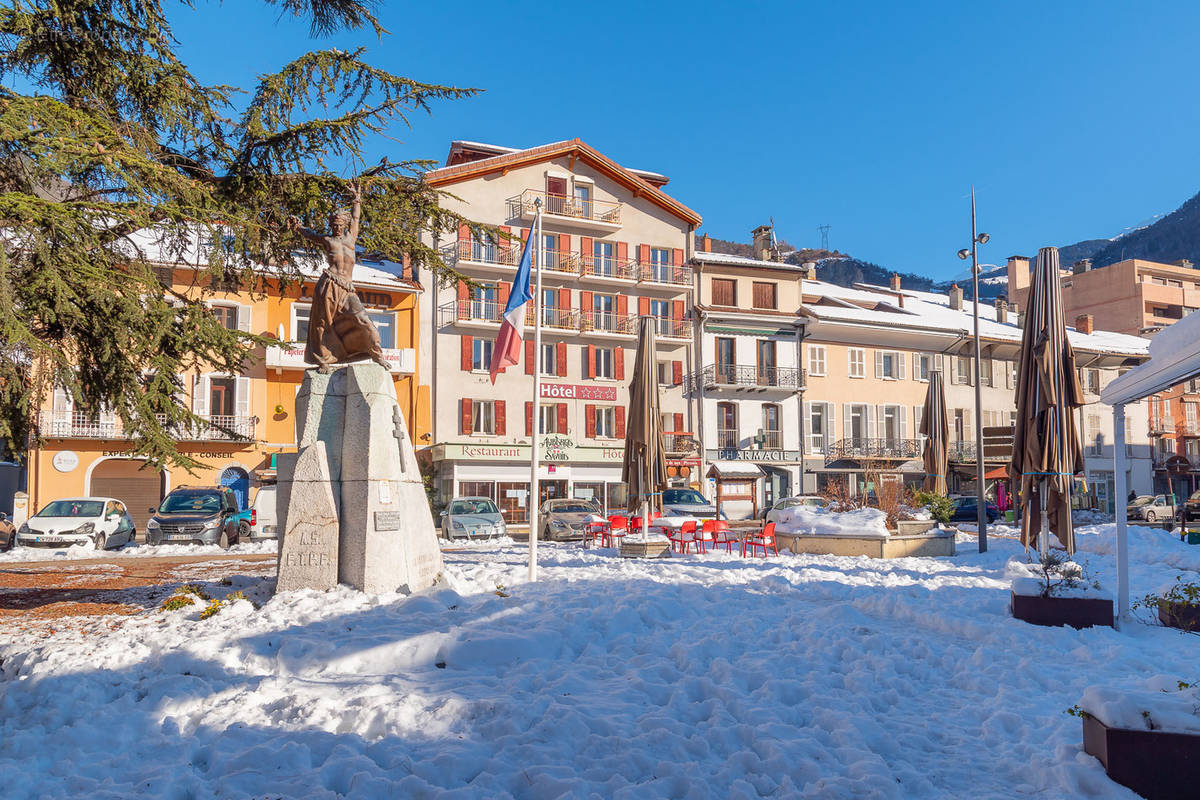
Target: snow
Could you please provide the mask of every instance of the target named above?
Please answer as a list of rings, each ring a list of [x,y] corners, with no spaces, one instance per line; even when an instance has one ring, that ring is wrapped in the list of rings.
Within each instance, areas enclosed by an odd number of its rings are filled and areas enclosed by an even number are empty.
[[[887,538],[889,534],[886,524],[886,513],[880,509],[864,508],[841,512],[834,512],[822,507],[806,506],[797,506],[780,511],[775,530],[780,533],[829,536],[847,536],[877,538]]]
[[[1079,706],[1107,726],[1137,730],[1155,730],[1177,733],[1200,734],[1200,686],[1180,687],[1179,679],[1164,675],[1157,675],[1128,687],[1089,686],[1084,692]]]
[[[792,554],[747,560],[722,552],[657,559],[619,559],[614,550],[541,545],[539,583],[525,583],[527,550],[523,543],[445,551],[444,586],[410,597],[303,591],[269,599],[271,579],[232,575],[232,585],[204,584],[215,597],[240,588],[263,607],[236,601],[206,621],[194,610],[0,626],[0,766],[6,798],[142,798],[641,797],[717,798],[794,797],[900,799],[1044,797],[1133,798],[1082,751],[1079,719],[1065,714],[1094,685],[1136,689],[1147,674],[1169,681],[1194,679],[1200,638],[1149,625],[1078,630],[1032,626],[1010,618],[1007,565],[1025,552],[1002,526],[992,526],[986,555],[964,545],[956,558],[880,560]],[[1133,594],[1151,592],[1178,574],[1172,553],[1197,551],[1160,532],[1130,536]],[[1101,553],[1112,525],[1077,532],[1094,571],[1111,568],[1111,557]]]
[[[710,462],[710,468],[716,471],[719,475],[727,477],[760,477],[764,474],[761,468],[756,464],[751,462],[714,460]]]
[[[115,549],[98,551],[89,543],[60,548],[15,547],[6,552],[0,553],[0,564],[11,563],[65,560],[158,557],[175,557],[221,555],[243,555],[273,553],[277,552],[278,544],[276,539],[249,540],[235,545],[224,551],[217,545],[200,545],[178,544],[147,545],[141,544],[123,546]]]

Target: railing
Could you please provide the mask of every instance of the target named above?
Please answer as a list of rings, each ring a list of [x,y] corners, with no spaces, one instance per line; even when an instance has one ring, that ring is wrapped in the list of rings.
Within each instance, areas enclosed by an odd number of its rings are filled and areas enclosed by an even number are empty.
[[[555,250],[547,250],[542,252],[544,257],[543,269],[547,271],[576,275],[580,273],[580,254]]]
[[[542,308],[542,315],[543,326],[548,328],[568,330],[578,330],[580,325],[578,312],[569,309],[565,310],[554,308]]]
[[[735,449],[739,447],[741,438],[737,430],[729,429],[719,429],[717,433],[717,443],[718,449]]]
[[[627,258],[618,258],[614,256],[600,256],[593,254],[583,254],[581,258],[581,274],[586,277],[610,278],[634,281],[638,279],[639,273],[639,266],[636,260]]]
[[[450,324],[456,321],[463,322],[490,322],[495,323],[500,321],[502,309],[496,301],[468,300],[452,300],[439,308],[440,325]]]
[[[636,335],[637,329],[638,317],[634,316],[603,312],[583,312],[580,316],[580,330],[584,332],[592,331],[625,335]]]
[[[652,263],[647,264],[643,263],[639,265],[639,282],[646,283],[679,286],[690,286],[693,281],[693,271],[689,266],[679,265]]]
[[[782,435],[781,431],[764,431],[754,438],[757,445],[761,439],[760,449],[782,449]]]
[[[1149,428],[1150,435],[1154,435],[1173,434],[1175,429],[1174,419],[1157,417],[1152,417]]]
[[[510,216],[518,216],[524,218],[533,216],[536,209],[535,200],[541,200],[544,213],[557,216],[611,224],[621,224],[621,204],[617,202],[593,199],[583,200],[575,197],[553,194],[534,189],[526,189],[519,195],[508,200]]]
[[[739,387],[776,387],[788,389],[798,389],[803,387],[804,370],[788,367],[762,367],[755,365],[740,365],[719,364],[705,366],[701,374],[705,388],[718,388],[724,386]]]
[[[700,449],[699,444],[692,432],[664,432],[663,437],[665,451],[671,454],[679,454],[695,452],[699,452]]]
[[[668,338],[686,339],[691,337],[691,321],[684,319],[674,319],[658,317],[656,324],[656,332],[658,336]]]
[[[1177,435],[1187,437],[1195,437],[1200,436],[1200,422],[1190,420],[1186,420],[1178,426]]]
[[[522,251],[522,244],[518,242],[501,242],[489,243],[470,240],[460,240],[444,246],[441,250],[444,260],[466,261],[515,267],[519,263]]]
[[[40,416],[40,427],[42,436],[53,439],[75,438],[92,439],[118,439],[129,438],[119,419],[103,416],[93,420],[82,412],[43,411]],[[223,415],[202,416],[200,422],[191,424],[179,423],[168,425],[166,415],[156,415],[157,420],[176,439],[182,441],[236,441],[253,439],[258,418],[249,416]]]
[[[881,438],[849,438],[836,441],[825,450],[825,464],[841,459],[868,459],[907,460],[919,457],[923,448],[920,439]]]

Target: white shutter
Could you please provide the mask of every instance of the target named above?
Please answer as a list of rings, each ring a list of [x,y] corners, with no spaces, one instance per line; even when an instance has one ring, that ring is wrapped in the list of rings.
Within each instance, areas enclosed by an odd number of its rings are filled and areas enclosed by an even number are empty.
[[[906,360],[904,357],[902,352],[896,352],[896,359],[898,370],[898,379],[903,381],[906,377],[906,369],[905,364]]]
[[[877,426],[875,415],[876,415],[876,410],[874,406],[866,403],[863,407],[865,411],[866,425],[865,437],[868,439],[876,438]]]
[[[847,376],[854,377],[854,358],[855,348],[847,348]]]
[[[64,390],[60,388],[54,388],[53,403],[52,409],[56,412],[71,412],[73,409],[73,398]]]
[[[883,351],[875,350],[875,377],[879,379],[883,378]]]
[[[806,448],[811,440],[811,427],[812,411],[814,407],[818,405],[817,403],[810,403],[802,420],[802,434]]]
[[[907,430],[907,410],[905,406],[899,406],[899,439],[908,439]]]
[[[924,438],[920,433],[923,420],[923,406],[914,406],[914,414],[913,418],[914,424],[914,438]]]
[[[237,305],[237,326],[239,331],[246,332],[250,332],[252,321],[252,307],[247,305]]]
[[[835,411],[836,407],[836,403],[825,403],[826,415],[826,425],[824,435],[825,447],[827,451],[833,443],[836,419]]]
[[[209,413],[209,404],[210,382],[208,376],[196,375],[194,381],[194,386],[192,408],[194,414],[201,417],[207,417]]]
[[[971,420],[971,409],[963,409],[963,416],[964,426],[963,437],[964,441],[970,441],[974,439],[974,427]]]
[[[236,378],[235,385],[235,416],[244,418],[250,416],[250,381],[249,377],[241,376]]]
[[[853,437],[853,433],[851,425],[851,405],[847,403],[848,404],[843,404],[843,438],[848,440]]]

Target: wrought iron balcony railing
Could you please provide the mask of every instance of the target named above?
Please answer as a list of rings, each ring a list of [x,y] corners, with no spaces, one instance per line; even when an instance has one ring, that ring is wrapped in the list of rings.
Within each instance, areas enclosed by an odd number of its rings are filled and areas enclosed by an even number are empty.
[[[1172,435],[1175,431],[1175,423],[1172,418],[1164,417],[1151,417],[1149,428],[1150,435]]]
[[[907,460],[920,457],[922,448],[921,439],[881,438],[848,438],[836,441],[826,448],[825,457],[826,464],[841,459],[852,459]]]
[[[737,430],[733,429],[719,429],[717,433],[717,445],[719,449],[734,449],[739,447],[741,438]]]
[[[666,452],[673,455],[688,454],[693,452],[698,453],[700,449],[699,443],[692,432],[664,432],[663,437],[664,445]]]
[[[701,379],[706,389],[719,389],[723,387],[766,388],[776,388],[796,390],[804,387],[804,371],[798,368],[784,367],[770,367],[754,365],[740,365],[718,364],[705,366],[701,373]]]
[[[40,416],[40,427],[42,436],[52,439],[78,438],[83,439],[122,439],[129,438],[120,420],[107,414],[91,420],[84,412],[68,411],[43,411]],[[207,415],[195,424],[175,424],[167,429],[177,441],[232,441],[253,440],[258,417],[231,415]],[[167,425],[166,415],[157,415],[156,418],[161,425]]]

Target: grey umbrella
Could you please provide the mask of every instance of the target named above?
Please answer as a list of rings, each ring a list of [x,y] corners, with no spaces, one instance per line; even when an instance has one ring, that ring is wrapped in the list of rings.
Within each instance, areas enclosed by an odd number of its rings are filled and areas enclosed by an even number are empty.
[[[930,371],[928,378],[927,394],[923,408],[920,432],[926,437],[923,452],[923,460],[925,472],[923,489],[944,496],[947,492],[946,474],[948,459],[948,425],[942,371]]]
[[[1022,342],[1016,400],[1017,412],[1012,460],[1009,468],[1014,484],[1020,486],[1019,500],[1022,510],[1022,541],[1027,547],[1036,546],[1044,553],[1048,544],[1039,534],[1045,529],[1053,532],[1069,553],[1075,551],[1070,502],[1074,476],[1082,470],[1083,460],[1074,412],[1084,401],[1076,370],[1074,351],[1067,339],[1059,276],[1059,255],[1056,247],[1039,249],[1029,295]]]
[[[637,352],[629,393],[629,404],[622,477],[628,488],[629,512],[635,513],[640,505],[644,517],[648,517],[649,507],[660,503],[662,491],[666,482],[666,460],[662,432],[658,384],[656,372],[655,318],[642,317]],[[649,520],[643,519],[643,533],[647,532],[644,524]]]

